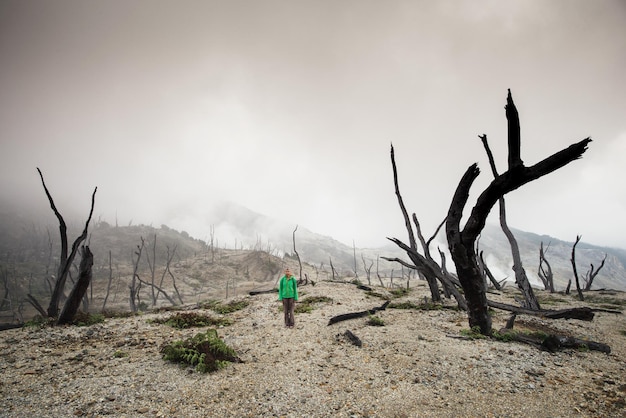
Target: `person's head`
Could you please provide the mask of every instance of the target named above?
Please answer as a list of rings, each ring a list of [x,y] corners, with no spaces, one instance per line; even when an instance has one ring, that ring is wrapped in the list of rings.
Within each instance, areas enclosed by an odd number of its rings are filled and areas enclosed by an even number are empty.
[[[284,273],[286,277],[290,277],[292,275],[291,272],[289,268],[286,268],[284,272]]]

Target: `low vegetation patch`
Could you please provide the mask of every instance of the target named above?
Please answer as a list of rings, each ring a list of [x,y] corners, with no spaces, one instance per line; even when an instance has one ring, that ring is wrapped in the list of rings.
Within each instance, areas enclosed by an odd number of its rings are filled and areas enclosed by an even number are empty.
[[[439,310],[443,309],[443,305],[436,303],[426,301],[417,305],[415,302],[409,301],[404,301],[402,302],[393,302],[388,305],[388,308],[397,309],[407,309],[422,310],[426,311],[431,310]]]
[[[202,307],[206,309],[210,309],[217,313],[222,314],[226,314],[238,311],[243,309],[248,306],[250,302],[246,300],[232,300],[227,303],[222,303],[218,301],[210,301],[203,304],[202,303]]]
[[[371,326],[385,326],[384,320],[383,319],[379,317],[374,315],[370,315],[368,320],[367,324]]]
[[[310,313],[314,309],[314,305],[322,303],[329,303],[334,302],[332,298],[324,296],[312,296],[301,299],[294,309],[294,313]],[[282,304],[280,308],[282,311]]]
[[[207,315],[194,312],[179,312],[174,315],[164,319],[155,319],[150,322],[161,324],[165,324],[178,329],[186,329],[195,327],[216,326],[227,326],[232,324],[232,320],[225,318],[215,318]]]
[[[409,294],[410,290],[410,289],[403,287],[401,288],[395,288],[390,290],[390,292],[393,298],[398,298],[403,297]]]
[[[202,373],[213,372],[225,367],[232,362],[241,362],[235,351],[224,343],[219,337],[215,329],[210,329],[205,332],[197,334],[193,337],[183,341],[179,340],[172,343],[162,346],[161,351],[164,360],[191,366],[197,371]]]

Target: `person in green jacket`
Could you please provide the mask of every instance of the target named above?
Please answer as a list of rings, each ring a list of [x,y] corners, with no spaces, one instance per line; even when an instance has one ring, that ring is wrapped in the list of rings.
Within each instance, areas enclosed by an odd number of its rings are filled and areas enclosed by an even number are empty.
[[[283,302],[284,318],[285,326],[289,328],[293,328],[295,324],[295,319],[294,315],[295,303],[298,299],[297,280],[291,273],[289,268],[286,268],[279,282],[278,300]]]

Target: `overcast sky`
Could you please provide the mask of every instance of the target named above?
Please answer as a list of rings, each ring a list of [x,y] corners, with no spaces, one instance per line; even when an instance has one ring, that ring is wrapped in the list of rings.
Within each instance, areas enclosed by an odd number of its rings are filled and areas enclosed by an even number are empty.
[[[506,167],[506,123],[504,107],[508,87],[521,114],[522,158],[528,166],[590,135],[593,140],[583,158],[506,196],[509,226],[572,241],[580,234],[585,242],[626,248],[626,164],[626,2],[621,0],[397,1],[111,1],[1,1],[0,8],[0,181],[2,200],[26,196],[31,203],[48,206],[35,167],[40,167],[61,211],[69,206],[87,214],[93,187],[98,186],[95,215],[110,222],[164,224],[205,240],[212,220],[206,218],[213,203],[228,199],[256,211],[360,247],[383,245],[387,236],[407,237],[394,192],[389,150],[394,144],[402,194],[409,211],[417,214],[428,236],[444,217],[459,179],[470,164],[477,162],[481,170],[470,204],[492,177],[478,134],[487,135],[501,173]]]

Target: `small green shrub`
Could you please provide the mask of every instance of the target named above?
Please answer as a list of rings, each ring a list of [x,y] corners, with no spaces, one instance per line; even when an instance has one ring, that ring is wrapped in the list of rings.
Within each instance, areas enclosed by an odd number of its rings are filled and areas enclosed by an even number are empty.
[[[368,325],[375,326],[385,326],[384,320],[379,317],[373,315],[369,315],[369,319],[367,323]]]
[[[241,362],[235,351],[224,343],[219,337],[215,329],[209,329],[204,333],[200,333],[184,341],[176,341],[171,344],[164,345],[161,349],[163,359],[168,361],[190,365],[195,367],[196,371],[203,373],[217,371],[232,362]]]
[[[155,319],[149,322],[168,325],[174,328],[181,329],[186,329],[195,327],[216,326],[227,326],[232,324],[231,320],[227,318],[215,318],[194,312],[179,312],[174,315],[164,319]]]
[[[476,326],[475,326],[470,329],[464,329],[460,330],[460,334],[468,338],[473,339],[484,339],[488,337],[480,333],[480,327]]]
[[[116,358],[123,358],[128,357],[128,353],[123,351],[117,350],[113,353],[113,357]]]
[[[31,320],[25,322],[25,326],[27,327],[38,328],[43,328],[51,326],[55,325],[54,324],[54,319],[52,318],[45,318],[39,315],[34,316]]]

